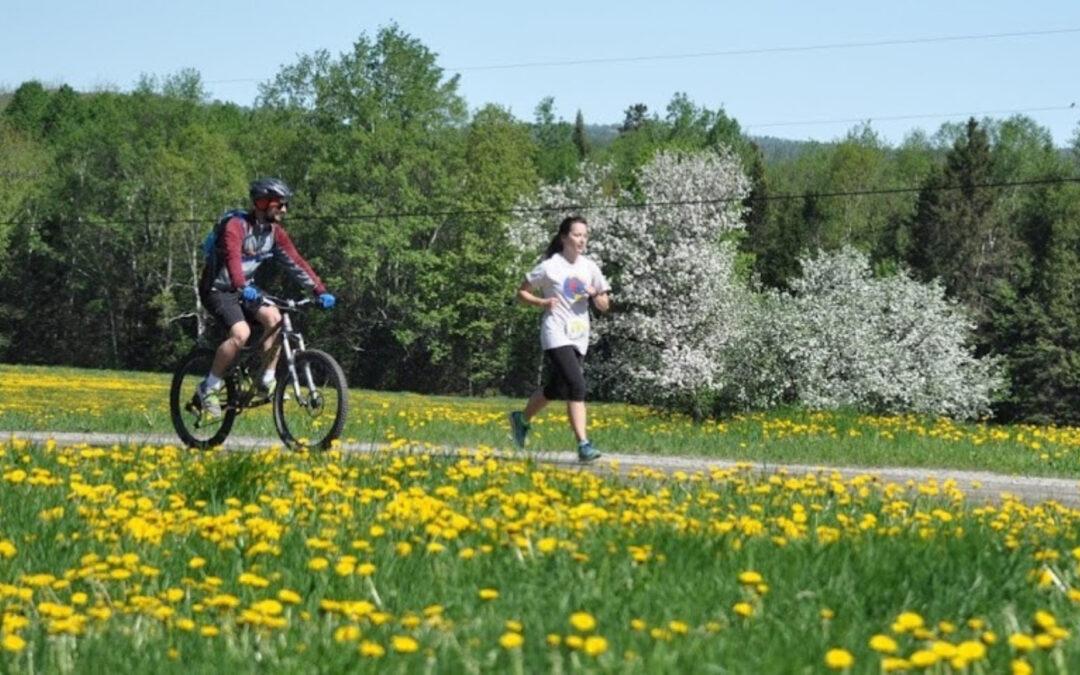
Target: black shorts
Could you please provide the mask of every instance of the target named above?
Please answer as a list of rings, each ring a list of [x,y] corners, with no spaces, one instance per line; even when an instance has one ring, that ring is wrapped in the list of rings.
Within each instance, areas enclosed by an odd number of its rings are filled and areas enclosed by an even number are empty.
[[[212,289],[201,296],[204,305],[221,325],[227,330],[237,323],[244,321],[250,322],[254,317],[254,307],[248,303],[244,302],[240,291],[221,291]]]
[[[548,381],[543,390],[545,398],[552,400],[585,401],[586,388],[583,370],[584,356],[571,346],[564,346],[544,351],[549,365]]]

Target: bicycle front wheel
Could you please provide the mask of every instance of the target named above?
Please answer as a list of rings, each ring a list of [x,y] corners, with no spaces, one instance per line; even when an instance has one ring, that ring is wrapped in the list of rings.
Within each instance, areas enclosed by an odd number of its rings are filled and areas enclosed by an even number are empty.
[[[184,357],[174,372],[170,390],[170,415],[175,430],[180,438],[187,446],[200,449],[206,449],[222,444],[230,432],[236,417],[236,409],[231,405],[223,405],[221,417],[213,418],[206,415],[196,395],[196,388],[209,373],[216,352],[207,348],[198,348]],[[228,380],[222,394],[230,401],[234,400],[233,384]]]
[[[347,386],[343,370],[333,357],[319,350],[306,350],[295,354],[295,380],[288,370],[275,389],[273,407],[275,425],[282,441],[291,448],[327,449],[341,435],[346,419],[348,407]]]

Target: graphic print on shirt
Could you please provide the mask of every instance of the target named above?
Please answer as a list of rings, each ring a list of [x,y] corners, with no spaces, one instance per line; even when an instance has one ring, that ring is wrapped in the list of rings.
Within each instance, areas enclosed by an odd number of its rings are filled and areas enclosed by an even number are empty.
[[[572,303],[576,302],[581,299],[587,296],[586,289],[586,285],[585,281],[575,276],[568,276],[564,282],[562,292],[564,296]]]
[[[571,305],[587,297],[585,281],[575,276],[568,276],[563,283],[562,293]],[[589,327],[588,321],[575,313],[568,317],[566,323],[566,334],[569,340],[577,340],[587,335]]]

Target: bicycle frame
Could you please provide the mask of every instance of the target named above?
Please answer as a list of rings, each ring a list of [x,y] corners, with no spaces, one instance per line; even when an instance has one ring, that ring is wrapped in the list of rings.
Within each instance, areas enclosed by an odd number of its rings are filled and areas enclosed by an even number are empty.
[[[341,366],[326,352],[309,348],[302,333],[295,327],[292,315],[301,308],[315,303],[314,299],[292,300],[266,295],[263,299],[264,305],[278,308],[281,313],[281,322],[272,329],[278,334],[270,336],[272,348],[269,352],[262,350],[268,336],[264,331],[249,336],[240,353],[225,375],[227,395],[221,406],[222,414],[205,417],[197,388],[205,377],[221,344],[210,345],[211,336],[204,333],[195,349],[181,360],[175,371],[170,389],[170,415],[180,438],[193,447],[206,448],[223,442],[230,432],[237,414],[269,403],[273,411],[274,423],[279,436],[288,446],[326,449],[342,433],[348,409],[347,381]],[[266,357],[276,353],[277,383],[269,397],[259,393],[261,375],[269,364]]]

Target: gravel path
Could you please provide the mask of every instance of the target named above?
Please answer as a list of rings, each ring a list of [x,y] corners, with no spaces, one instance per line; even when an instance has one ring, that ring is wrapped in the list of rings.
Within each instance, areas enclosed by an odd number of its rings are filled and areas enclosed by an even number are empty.
[[[684,457],[606,453],[603,458],[589,467],[607,470],[613,461],[620,473],[627,473],[635,469],[652,469],[670,474],[680,471],[689,474],[742,467],[760,475],[783,474],[800,477],[810,474],[831,475],[838,472],[844,479],[868,475],[883,483],[907,484],[911,481],[921,484],[933,479],[940,485],[951,478],[965,495],[969,503],[998,502],[1005,493],[1032,505],[1052,500],[1068,507],[1080,508],[1080,479],[1068,479],[997,474],[989,472],[897,467],[861,467],[760,463],[701,457]],[[176,445],[178,439],[171,435],[105,434],[101,433],[0,431],[0,438],[7,440],[11,438],[42,442],[52,439],[63,446],[84,443],[97,446],[126,445],[133,443],[148,445]],[[279,441],[275,438],[236,437],[227,439],[225,449],[240,450],[266,447]],[[536,455],[539,461],[564,468],[581,467],[574,453],[553,452]],[[342,444],[344,451],[357,452],[371,452],[386,446],[375,444]],[[505,456],[519,456],[509,451]]]

